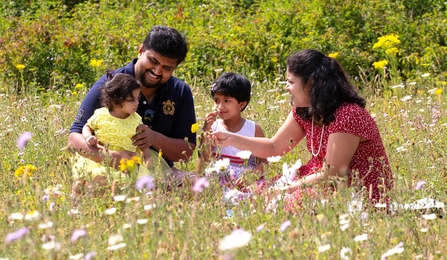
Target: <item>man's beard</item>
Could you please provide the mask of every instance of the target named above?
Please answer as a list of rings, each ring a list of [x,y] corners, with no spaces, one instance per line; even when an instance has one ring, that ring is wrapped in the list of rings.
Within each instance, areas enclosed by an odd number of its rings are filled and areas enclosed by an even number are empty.
[[[153,73],[152,72],[151,70],[147,70],[143,72],[145,73],[139,74],[139,80],[141,84],[147,88],[156,88],[163,84],[161,82],[162,80],[162,75],[157,75]],[[159,79],[158,82],[152,83],[147,81],[145,75],[147,73],[148,73],[152,75],[156,75]]]

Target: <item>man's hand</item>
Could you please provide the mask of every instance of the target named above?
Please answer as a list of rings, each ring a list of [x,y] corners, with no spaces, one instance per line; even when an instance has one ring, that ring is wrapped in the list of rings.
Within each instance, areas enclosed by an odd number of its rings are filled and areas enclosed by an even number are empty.
[[[132,137],[133,144],[142,150],[144,149],[152,146],[154,142],[156,133],[150,129],[147,125],[142,124],[138,126],[136,130],[137,134]]]

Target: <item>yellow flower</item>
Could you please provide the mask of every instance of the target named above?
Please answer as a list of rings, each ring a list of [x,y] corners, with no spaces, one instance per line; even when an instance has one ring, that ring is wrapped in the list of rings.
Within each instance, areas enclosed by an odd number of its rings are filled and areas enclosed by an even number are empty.
[[[80,89],[83,88],[84,85],[80,83],[76,84],[75,87],[76,89]]]
[[[394,34],[390,34],[378,38],[378,42],[374,44],[372,49],[381,48],[388,49],[388,48],[398,44],[400,43],[399,36]]]
[[[163,153],[161,152],[163,151],[159,150],[158,157],[161,158],[162,158]]]
[[[25,69],[26,66],[23,64],[17,64],[16,67],[17,69],[21,70]]]
[[[75,90],[74,92],[73,90],[72,95],[77,95],[78,94]]]
[[[385,52],[390,55],[392,55],[398,53],[398,48],[394,47],[387,49]]]
[[[140,164],[141,165],[142,164],[141,159],[141,157],[135,155],[135,156],[132,157],[132,159],[136,164]]]
[[[199,127],[198,123],[195,123],[191,125],[191,131],[192,133],[196,133],[199,128]]]
[[[126,164],[127,159],[123,158],[120,160],[120,169],[121,171],[125,171],[127,166],[127,162]]]
[[[27,164],[26,166],[21,166],[14,172],[15,177],[20,178],[25,174],[27,175],[25,176],[33,176],[33,173],[37,170],[36,166],[35,166],[31,164]]]
[[[133,170],[135,166],[135,161],[131,159],[132,160],[127,160],[126,163],[126,169]]]
[[[388,61],[386,60],[379,60],[381,61],[375,62],[372,64],[375,69],[383,69],[387,64],[388,66]]]
[[[437,88],[434,93],[437,95],[438,95],[442,94],[443,90],[441,88]]]
[[[339,55],[339,52],[336,52],[328,54],[328,57],[336,59]]]
[[[103,61],[101,60],[94,59],[90,60],[90,65],[94,67],[99,67],[101,66]]]

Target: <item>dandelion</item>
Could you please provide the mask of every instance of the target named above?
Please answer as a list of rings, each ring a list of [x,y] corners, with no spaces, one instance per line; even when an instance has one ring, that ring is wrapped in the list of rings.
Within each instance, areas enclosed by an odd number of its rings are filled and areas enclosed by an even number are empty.
[[[199,128],[199,124],[197,123],[195,123],[191,125],[191,131],[192,133],[196,133],[197,132]]]
[[[26,65],[22,64],[18,64],[17,63],[16,68],[20,70],[24,70],[26,67]]]
[[[141,190],[145,188],[149,190],[153,189],[155,186],[154,182],[154,178],[148,175],[145,175],[141,177],[136,181],[136,188],[137,190]]]
[[[389,62],[386,60],[381,60],[379,61],[375,62],[371,65],[376,69],[381,70],[383,70],[386,65],[388,65]]]
[[[28,142],[32,136],[33,134],[30,132],[25,132],[21,134],[17,140],[17,147],[21,150],[23,150],[26,146]]]
[[[105,210],[105,212],[107,215],[111,215],[115,213],[117,210],[114,206],[113,208],[108,208],[110,209]]]
[[[71,240],[72,243],[76,242],[79,238],[86,236],[87,234],[86,230],[80,229],[76,229],[78,230],[74,230],[72,235]]]
[[[328,57],[336,59],[339,55],[339,52],[335,52],[328,54]]]
[[[291,221],[289,220],[287,220],[283,222],[280,227],[280,231],[283,232],[291,225]]]
[[[267,160],[269,163],[273,163],[278,162],[281,160],[281,156],[271,156],[273,157],[268,157]]]
[[[103,60],[92,59],[91,61],[90,59],[90,65],[93,67],[100,67],[102,64]]]
[[[75,86],[76,89],[80,89],[83,88],[84,85],[80,83],[77,83]]]
[[[194,183],[193,190],[195,192],[202,192],[204,188],[205,187],[209,187],[210,184],[206,177],[201,177]]]
[[[441,88],[437,88],[434,93],[436,94],[434,95],[441,95],[443,91]]]
[[[228,250],[230,250],[242,247],[247,245],[249,242],[252,236],[252,234],[242,229],[235,229],[231,234],[224,237],[219,243],[219,250],[223,251]]]
[[[423,187],[426,183],[426,181],[421,180],[419,181],[418,181],[415,187],[415,190],[419,190],[423,188]]]
[[[403,242],[400,242],[397,246],[389,250],[381,256],[381,260],[386,260],[387,258],[388,257],[395,254],[400,254],[404,251]]]
[[[11,233],[7,234],[5,238],[5,243],[8,244],[20,239],[24,236],[28,234],[29,232],[28,228],[24,227],[16,231]]]
[[[243,151],[239,151],[236,155],[238,157],[242,159],[248,160],[250,157],[252,153],[250,152],[252,151],[244,150]]]

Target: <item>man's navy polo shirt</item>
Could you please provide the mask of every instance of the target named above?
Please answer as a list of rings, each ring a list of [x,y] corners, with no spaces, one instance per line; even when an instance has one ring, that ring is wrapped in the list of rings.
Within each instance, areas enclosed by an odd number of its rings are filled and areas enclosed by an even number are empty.
[[[167,82],[158,88],[155,96],[151,104],[147,104],[144,95],[140,95],[139,104],[137,112],[143,119],[143,123],[147,124],[153,130],[171,138],[182,139],[187,138],[190,143],[196,144],[196,134],[191,132],[191,127],[196,121],[193,98],[190,88],[186,83],[172,76]],[[93,114],[96,109],[101,107],[99,99],[100,95],[99,89],[104,83],[107,75],[103,75],[91,88],[82,102],[71,128],[70,132],[82,133],[82,128]],[[114,71],[114,73],[124,73],[134,76],[134,66],[137,60],[135,59],[127,65]],[[173,167],[173,162],[169,161],[165,159],[170,166]]]

